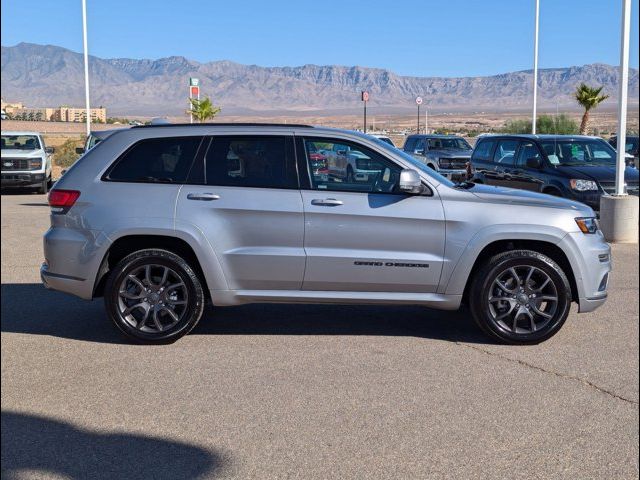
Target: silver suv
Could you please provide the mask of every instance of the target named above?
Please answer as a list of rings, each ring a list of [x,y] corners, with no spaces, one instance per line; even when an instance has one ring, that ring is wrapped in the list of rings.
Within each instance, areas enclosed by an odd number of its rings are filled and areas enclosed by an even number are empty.
[[[50,192],[51,228],[45,233],[42,278],[45,286],[87,299],[103,296],[109,317],[121,331],[140,342],[157,343],[172,341],[191,331],[200,319],[206,302],[220,307],[255,302],[310,303],[414,304],[453,311],[465,303],[484,332],[503,342],[527,344],[543,341],[557,332],[567,318],[572,300],[587,313],[606,302],[611,250],[598,229],[593,210],[583,204],[537,193],[465,183],[454,184],[406,153],[372,137],[356,132],[296,125],[214,124],[145,126],[115,132],[81,157]],[[334,176],[320,167],[322,151],[351,151],[367,165],[367,176]]]

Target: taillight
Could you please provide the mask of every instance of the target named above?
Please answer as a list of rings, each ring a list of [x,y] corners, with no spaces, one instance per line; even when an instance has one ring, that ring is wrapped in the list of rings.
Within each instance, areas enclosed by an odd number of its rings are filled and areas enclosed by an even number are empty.
[[[54,189],[49,192],[48,201],[53,213],[64,213],[71,208],[79,197],[82,192],[75,190]]]

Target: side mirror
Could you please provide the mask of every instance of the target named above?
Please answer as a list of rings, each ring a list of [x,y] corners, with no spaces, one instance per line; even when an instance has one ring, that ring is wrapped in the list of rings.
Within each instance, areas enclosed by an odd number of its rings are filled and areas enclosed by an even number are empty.
[[[420,176],[416,170],[410,169],[403,169],[400,174],[399,185],[399,190],[404,193],[418,195],[424,193],[425,189],[422,183]]]
[[[45,147],[45,153],[50,154],[54,153],[55,150],[54,147]]]
[[[538,169],[542,168],[542,163],[540,158],[538,157],[530,157],[532,158],[527,158],[526,163],[527,168]]]
[[[76,147],[75,150],[76,153],[82,155],[85,151],[84,147]]]

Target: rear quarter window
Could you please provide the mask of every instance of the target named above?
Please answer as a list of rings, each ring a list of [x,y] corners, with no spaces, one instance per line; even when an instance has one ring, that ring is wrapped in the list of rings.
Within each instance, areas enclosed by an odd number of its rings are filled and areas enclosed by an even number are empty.
[[[172,137],[168,138],[157,138],[141,140],[128,149],[114,164],[106,175],[105,180],[127,182],[174,183],[181,183],[185,182],[199,146],[202,141],[202,137]]]
[[[492,161],[492,152],[496,143],[496,140],[480,140],[474,150],[472,156],[472,160],[488,162],[488,161]]]

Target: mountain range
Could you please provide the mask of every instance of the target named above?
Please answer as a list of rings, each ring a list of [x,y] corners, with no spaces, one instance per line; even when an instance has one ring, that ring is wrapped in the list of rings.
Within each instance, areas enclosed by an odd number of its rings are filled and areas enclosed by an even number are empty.
[[[106,106],[109,115],[181,115],[187,107],[188,77],[200,78],[202,94],[212,97],[214,104],[221,106],[224,114],[349,114],[361,111],[360,90],[370,91],[369,106],[379,113],[406,113],[415,111],[415,98],[420,95],[433,112],[461,111],[523,111],[529,108],[532,95],[532,70],[488,76],[447,78],[400,76],[388,70],[355,66],[327,66],[307,65],[295,67],[266,67],[239,64],[229,61],[196,62],[179,55],[155,60],[119,58],[106,59],[90,56],[90,84],[92,104]],[[1,93],[4,101],[20,101],[31,107],[70,105],[80,106],[84,103],[83,58],[81,54],[58,46],[21,43],[15,46],[1,47]],[[607,103],[614,104],[618,90],[618,68],[604,63],[562,68],[540,69],[539,74],[539,108],[575,108],[572,94],[579,82],[601,86],[611,96]],[[631,103],[638,103],[639,82],[637,69],[630,69],[629,98]]]

